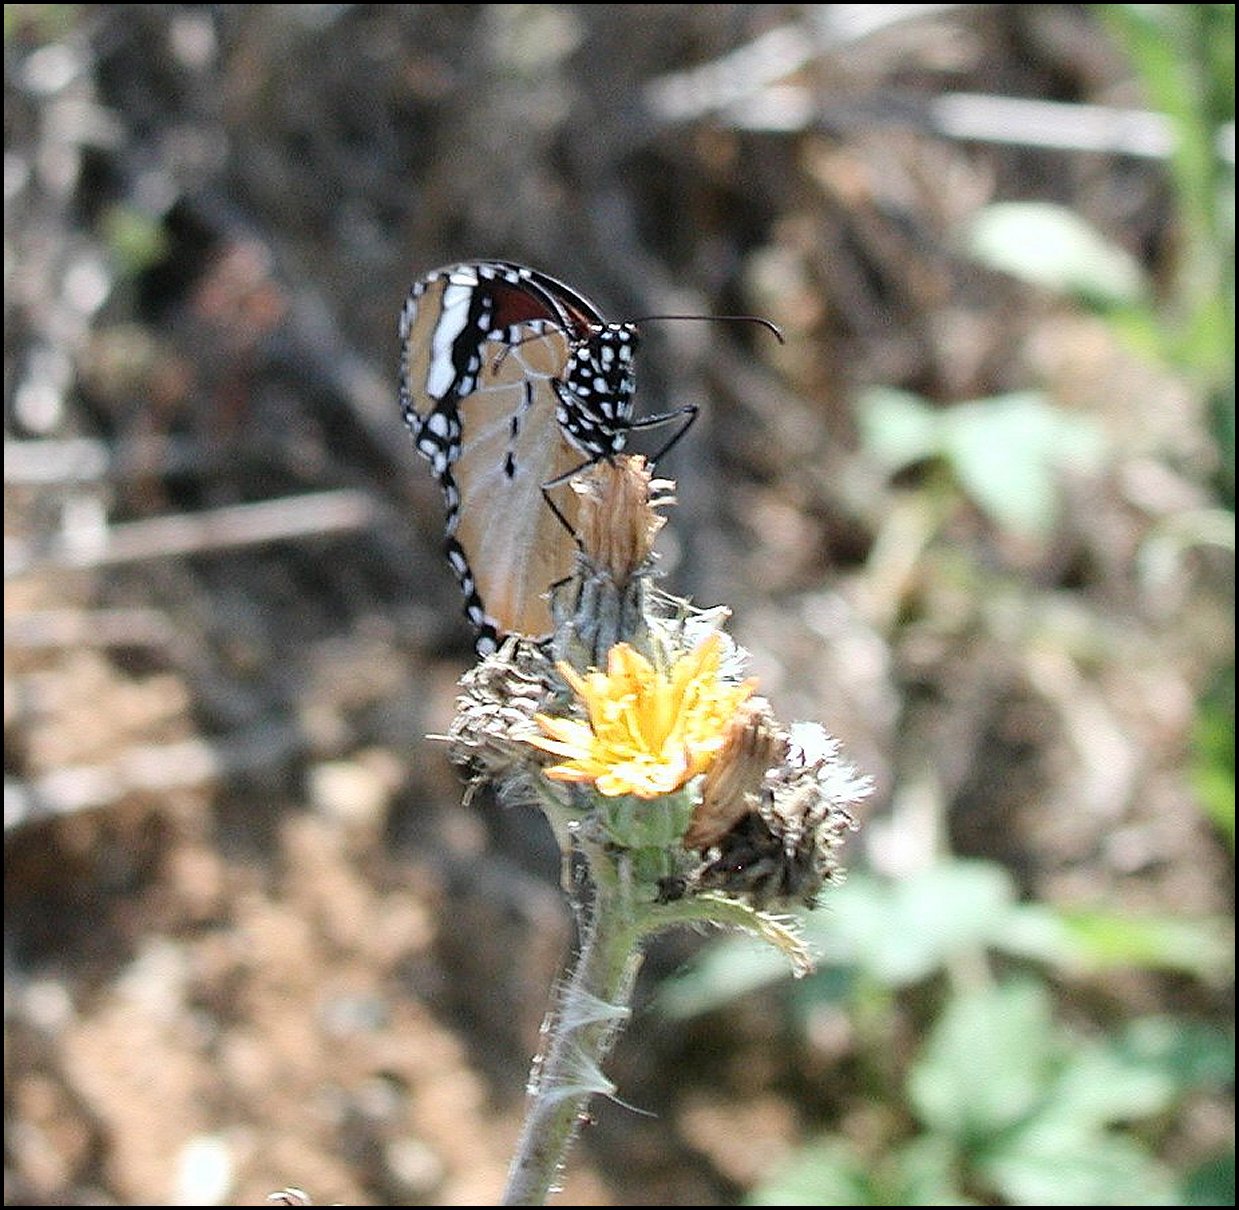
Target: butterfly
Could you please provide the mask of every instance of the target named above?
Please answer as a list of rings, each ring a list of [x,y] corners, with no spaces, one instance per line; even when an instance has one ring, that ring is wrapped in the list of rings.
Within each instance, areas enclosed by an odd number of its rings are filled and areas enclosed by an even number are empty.
[[[543,635],[552,628],[546,590],[572,573],[575,551],[576,496],[574,492],[547,494],[581,469],[623,452],[630,431],[684,420],[662,453],[685,431],[697,412],[694,406],[634,420],[635,355],[639,342],[636,322],[606,322],[594,304],[556,278],[511,261],[469,261],[433,270],[415,281],[400,314],[401,361],[399,395],[402,413],[440,485],[446,507],[446,554],[460,584],[479,655],[493,651],[504,634]]]

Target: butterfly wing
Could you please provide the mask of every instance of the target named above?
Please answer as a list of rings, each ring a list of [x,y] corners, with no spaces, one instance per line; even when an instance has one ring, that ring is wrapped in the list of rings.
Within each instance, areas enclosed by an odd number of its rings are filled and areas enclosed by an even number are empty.
[[[558,481],[583,465],[586,459],[563,439],[556,418],[556,397],[551,383],[565,354],[563,334],[555,330],[514,347],[487,341],[478,388],[461,404],[467,438],[454,469],[461,505],[455,537],[465,554],[488,617],[500,632],[541,635],[552,629],[545,593],[551,585],[571,574],[576,549],[573,534],[554,514],[543,497],[542,484]],[[555,490],[556,503],[568,525],[576,526],[576,496],[571,490]]]
[[[555,386],[571,356],[570,334],[578,317],[567,315],[528,270],[501,262],[479,262],[436,271],[416,282],[401,317],[403,348],[401,395],[404,413],[443,490],[447,512],[446,549],[466,599],[466,612],[486,648],[502,633],[545,634],[552,627],[545,594],[550,585],[572,573],[574,538],[546,504],[541,485],[560,479],[588,460],[565,441],[558,422]],[[569,524],[575,517],[575,493],[558,492],[557,503]]]

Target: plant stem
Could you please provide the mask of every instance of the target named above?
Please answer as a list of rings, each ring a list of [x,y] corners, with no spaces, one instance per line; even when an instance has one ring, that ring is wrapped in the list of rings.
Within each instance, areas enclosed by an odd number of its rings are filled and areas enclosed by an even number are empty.
[[[614,867],[614,857],[598,847],[591,852],[585,845],[593,878],[593,900],[577,917],[582,921],[582,936],[574,967],[544,1028],[545,1040],[530,1077],[526,1115],[502,1202],[506,1206],[543,1206],[594,1093],[611,1094],[615,1088],[600,1069],[629,1013],[629,1001],[642,956],[625,877]]]

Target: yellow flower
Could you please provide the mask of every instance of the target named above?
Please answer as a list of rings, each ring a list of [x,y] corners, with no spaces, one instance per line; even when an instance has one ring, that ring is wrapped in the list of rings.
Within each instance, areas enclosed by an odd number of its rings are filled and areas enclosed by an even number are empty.
[[[565,663],[558,668],[587,708],[589,722],[537,714],[536,719],[549,737],[529,738],[528,743],[568,760],[544,770],[554,780],[594,783],[599,793],[608,796],[631,795],[651,799],[674,792],[708,767],[722,746],[735,711],[755,689],[755,680],[729,684],[719,681],[722,640],[716,632],[663,672],[628,644],[620,643],[609,651],[607,672],[593,671],[581,676]]]

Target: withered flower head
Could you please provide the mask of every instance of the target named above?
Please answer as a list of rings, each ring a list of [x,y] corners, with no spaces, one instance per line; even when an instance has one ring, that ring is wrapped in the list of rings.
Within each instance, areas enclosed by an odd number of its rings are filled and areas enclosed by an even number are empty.
[[[548,701],[554,666],[536,643],[514,637],[461,678],[456,712],[448,737],[450,760],[467,771],[474,786],[491,780],[501,785],[513,774],[532,764],[526,738],[537,733],[535,715]]]
[[[859,775],[839,754],[839,743],[816,724],[794,723],[786,734],[786,756],[766,774],[757,811],[743,814],[735,825],[712,846],[706,862],[693,877],[697,886],[741,895],[758,907],[799,902],[812,906],[823,885],[841,874],[836,855],[845,835],[857,826],[852,809],[872,791],[871,779]]]
[[[650,557],[655,539],[667,519],[653,511],[674,501],[669,493],[673,485],[667,480],[653,479],[646,459],[638,454],[610,460],[599,461],[573,478],[570,484],[579,497],[578,535],[582,551],[593,565],[607,574],[613,584],[622,587],[645,566]]]

